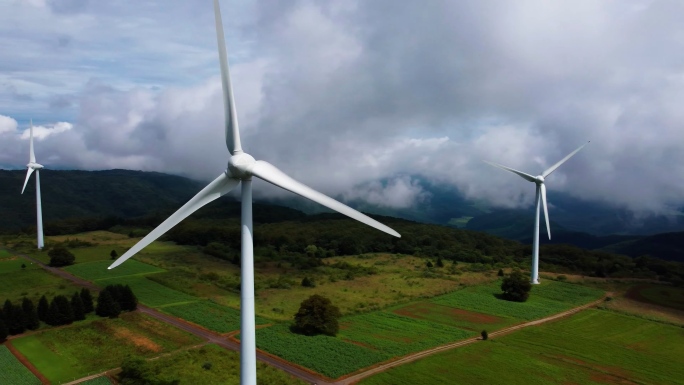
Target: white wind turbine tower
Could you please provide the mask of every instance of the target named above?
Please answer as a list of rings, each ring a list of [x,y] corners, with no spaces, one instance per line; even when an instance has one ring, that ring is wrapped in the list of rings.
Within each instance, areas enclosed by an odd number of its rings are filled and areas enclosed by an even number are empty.
[[[37,217],[37,245],[38,249],[42,249],[44,246],[42,217],[41,198],[40,187],[39,170],[43,168],[42,164],[37,164],[34,152],[33,139],[33,126],[31,120],[30,131],[30,157],[29,162],[27,165],[28,170],[22,190],[21,194],[23,194],[31,175],[35,170],[36,174],[36,195]]]
[[[533,240],[533,252],[531,278],[531,284],[539,284],[538,276],[539,258],[539,231],[540,203],[543,204],[545,220],[549,239],[551,239],[550,227],[548,213],[546,196],[545,179],[561,165],[573,156],[590,142],[587,142],[558,162],[543,172],[541,175],[535,176],[498,164],[486,161],[484,162],[491,165],[516,174],[528,181],[536,184],[536,194],[535,203],[536,207]]]
[[[256,362],[253,247],[252,210],[252,191],[251,180],[254,176],[319,203],[329,208],[396,237],[401,237],[397,232],[373,219],[296,181],[272,165],[264,161],[257,161],[242,150],[239,133],[238,123],[229,73],[219,2],[214,0],[215,17],[222,82],[225,116],[225,133],[227,147],[231,155],[226,170],[188,202],[124,254],[109,267],[109,270],[121,264],[195,211],[232,190],[241,183],[241,320],[241,346],[240,350],[241,362],[241,384],[256,384]]]

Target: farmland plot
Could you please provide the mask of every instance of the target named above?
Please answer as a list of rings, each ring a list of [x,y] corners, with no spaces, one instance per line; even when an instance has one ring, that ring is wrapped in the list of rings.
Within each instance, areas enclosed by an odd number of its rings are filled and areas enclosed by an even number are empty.
[[[6,346],[0,346],[0,383],[4,384],[21,385],[40,385],[41,381],[27,368],[12,354]]]

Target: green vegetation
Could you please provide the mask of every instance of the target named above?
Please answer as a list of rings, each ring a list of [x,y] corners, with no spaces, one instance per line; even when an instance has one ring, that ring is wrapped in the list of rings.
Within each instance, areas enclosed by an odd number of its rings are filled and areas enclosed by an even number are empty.
[[[108,268],[111,264],[111,260],[77,264],[63,269],[74,275],[91,281],[136,275],[143,275],[158,272],[163,272],[164,270],[158,268],[135,260],[130,260],[114,269],[109,270]]]
[[[108,377],[104,376],[100,376],[93,379],[78,383],[80,384],[78,385],[111,385],[112,383]]]
[[[514,269],[508,276],[504,277],[501,286],[502,293],[502,298],[510,301],[521,302],[525,302],[529,297],[532,286],[528,277],[523,274],[519,269]]]
[[[339,338],[322,335],[303,337],[290,331],[288,324],[281,324],[275,326],[256,330],[258,348],[332,378],[336,378],[348,373],[367,367],[390,358],[390,354],[363,347],[350,342],[346,342]]]
[[[341,315],[338,307],[333,305],[329,299],[316,294],[301,302],[299,311],[295,314],[293,328],[299,333],[311,336],[318,334],[323,334],[335,336],[339,330],[339,319]]]
[[[442,305],[427,301],[420,301],[404,305],[396,306],[388,309],[394,313],[407,317],[435,322],[475,332],[484,327],[495,330],[520,322],[520,321],[514,318],[493,316],[489,314],[474,312]]]
[[[217,304],[209,300],[204,300],[200,301],[181,305],[164,306],[161,310],[177,317],[184,319],[211,330],[221,333],[240,330],[240,314],[239,310],[234,309]],[[258,316],[256,318],[256,324],[261,326],[270,322]]]
[[[70,265],[74,263],[75,257],[68,249],[61,245],[57,245],[52,248],[48,251],[48,255],[50,258],[49,265],[53,267],[61,267]]]
[[[524,329],[518,332],[434,355],[413,363],[400,366],[364,380],[361,384],[390,384],[497,383],[504,377],[509,384],[525,384],[534,383],[557,384],[634,383],[667,384],[679,383],[684,376],[684,337],[680,328],[637,318],[599,310],[586,310],[571,317],[536,327]]]
[[[502,300],[497,298],[500,290],[498,282],[487,285],[469,287],[436,298],[432,301],[437,304],[500,316],[516,318],[520,320],[531,320],[540,318],[569,309],[579,304],[588,302],[593,299],[599,299],[603,294],[600,290],[572,284],[550,281],[544,281],[539,285],[535,285],[528,301],[522,303]]]
[[[0,346],[0,369],[0,383],[16,385],[40,385],[41,381],[10,352],[6,346]]]
[[[17,259],[0,261],[0,291],[2,298],[6,298],[16,302],[21,301],[23,297],[27,297],[36,304],[42,295],[52,296],[62,294],[71,294],[78,287],[69,281],[56,276],[46,271],[37,265],[29,263],[21,257]],[[26,269],[21,269],[21,263],[26,263]]]
[[[119,366],[124,357],[133,354],[150,357],[198,343],[198,338],[140,313],[124,313],[119,319],[99,319],[91,322],[79,324],[66,328],[52,329],[36,334],[19,338],[13,341],[14,346],[23,354],[49,379],[54,382],[62,382]]]
[[[644,284],[633,287],[628,291],[627,296],[632,299],[639,301],[680,310],[684,310],[684,288],[650,284]]]
[[[129,285],[138,299],[140,303],[153,307],[156,307],[182,303],[195,302],[198,298],[177,291],[157,283],[142,276],[129,276],[97,281],[98,285],[118,284]]]
[[[180,384],[238,384],[240,379],[239,366],[239,353],[225,350],[215,345],[208,345],[200,348],[179,352],[144,363],[144,370],[155,374],[158,379],[169,381],[174,380],[179,380]],[[291,377],[286,373],[258,361],[257,366],[257,380],[258,384],[275,385],[304,385],[305,383]]]

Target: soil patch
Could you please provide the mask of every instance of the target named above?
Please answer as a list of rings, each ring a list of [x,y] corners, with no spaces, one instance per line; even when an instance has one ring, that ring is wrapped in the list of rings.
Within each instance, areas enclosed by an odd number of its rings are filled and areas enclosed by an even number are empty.
[[[422,303],[418,302],[392,311],[396,314],[412,318],[430,320],[435,320],[431,315],[444,316],[472,323],[481,324],[496,324],[504,321],[502,318],[487,314],[469,311],[461,309],[452,308],[430,303]]]
[[[132,342],[136,347],[140,348],[154,352],[158,352],[162,350],[161,346],[160,346],[148,338],[144,336],[134,333],[126,328],[114,328],[113,332],[114,332],[115,337],[120,338],[124,340]]]

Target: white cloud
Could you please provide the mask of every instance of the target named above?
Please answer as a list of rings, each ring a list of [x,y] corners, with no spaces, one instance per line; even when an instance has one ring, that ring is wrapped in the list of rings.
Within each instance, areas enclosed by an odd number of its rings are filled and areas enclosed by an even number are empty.
[[[65,122],[60,122],[53,124],[44,126],[38,125],[33,127],[33,133],[34,139],[41,140],[46,138],[49,136],[59,134],[70,130],[74,127],[71,123]],[[20,138],[24,140],[30,140],[30,129],[25,129],[21,134]]]
[[[2,115],[0,115],[0,134],[11,132],[15,132],[17,128],[17,121],[14,119],[10,117]]]

